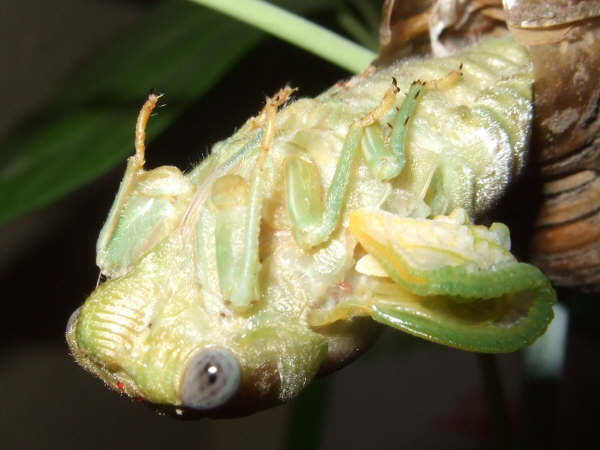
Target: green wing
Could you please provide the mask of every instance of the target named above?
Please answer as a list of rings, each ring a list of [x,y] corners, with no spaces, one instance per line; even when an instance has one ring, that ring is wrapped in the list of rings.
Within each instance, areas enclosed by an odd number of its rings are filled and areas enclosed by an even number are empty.
[[[428,340],[464,350],[491,353],[514,351],[531,343],[544,332],[553,317],[552,307],[556,300],[554,291],[545,276],[534,266],[518,262],[508,249],[510,243],[507,227],[495,223],[489,228],[466,223],[466,216],[460,213],[429,219],[406,218],[380,211],[362,209],[354,212],[350,218],[349,230],[365,252],[356,264],[352,282],[354,292],[327,309],[316,309],[307,316],[312,324],[321,325],[340,319],[367,314],[377,321]]]

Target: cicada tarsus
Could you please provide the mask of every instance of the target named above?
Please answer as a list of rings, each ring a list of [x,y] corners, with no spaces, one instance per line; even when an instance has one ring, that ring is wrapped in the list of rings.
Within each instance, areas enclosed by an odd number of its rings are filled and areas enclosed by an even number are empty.
[[[473,47],[445,58],[398,61],[384,68],[371,68],[312,99],[291,100],[294,89],[284,88],[229,138],[214,145],[210,155],[187,174],[172,166],[144,171],[144,128],[159,96],[151,94],[140,113],[136,133],[136,147],[97,245],[97,262],[105,279],[68,321],[66,338],[76,360],[112,388],[179,414],[226,416],[246,414],[294,398],[319,374],[337,369],[368,348],[381,323],[431,341],[469,351],[494,353],[514,351],[532,342],[543,333],[551,319],[555,295],[546,277],[534,266],[518,262],[510,251],[509,229],[501,223],[475,224],[490,209],[525,164],[532,112],[532,66],[528,51],[508,38],[484,40]]]

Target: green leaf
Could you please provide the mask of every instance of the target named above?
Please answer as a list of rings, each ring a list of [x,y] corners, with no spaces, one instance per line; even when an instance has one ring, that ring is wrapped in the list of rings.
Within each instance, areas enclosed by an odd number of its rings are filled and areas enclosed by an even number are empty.
[[[163,131],[190,105],[211,88],[236,61],[264,37],[264,33],[212,11],[183,1],[172,0],[159,3],[135,26],[108,48],[102,51],[66,83],[63,90],[42,110],[10,135],[0,146],[0,223],[50,202],[103,174],[133,152],[133,133],[137,109],[143,102],[150,89],[155,88],[168,93],[168,107],[153,119],[147,135],[150,140]],[[342,0],[306,0],[302,2],[283,0],[276,3],[293,11],[306,14],[333,7]]]

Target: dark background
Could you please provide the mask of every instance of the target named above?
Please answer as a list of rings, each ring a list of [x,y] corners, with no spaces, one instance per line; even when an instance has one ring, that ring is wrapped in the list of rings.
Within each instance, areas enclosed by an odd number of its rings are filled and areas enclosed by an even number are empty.
[[[112,393],[74,364],[63,338],[65,321],[95,286],[98,271],[95,265],[95,240],[115,194],[125,164],[59,202],[0,226],[0,287],[2,307],[0,361],[0,449],[154,449],[174,447],[250,449],[307,448],[301,439],[314,431],[323,403],[320,448],[494,449],[477,359],[474,355],[425,343],[395,332],[386,333],[371,352],[351,366],[319,383],[295,403],[236,420],[184,422],[158,416],[148,408]],[[57,91],[70,73],[142,16],[153,1],[67,0],[0,1],[0,139]],[[148,146],[149,165],[174,164],[187,170],[212,143],[223,138],[259,110],[265,97],[287,83],[301,87],[300,95],[313,96],[347,74],[276,39],[268,39],[244,59],[210,93],[191,107],[180,121]],[[593,442],[599,401],[598,337],[596,297],[588,296],[579,301],[567,293],[560,293],[572,310],[564,374],[561,381],[524,382],[521,354],[499,356],[511,417],[519,440],[531,448],[557,448]],[[245,95],[232,96],[230,86],[244,86]],[[333,26],[330,16],[316,18]]]

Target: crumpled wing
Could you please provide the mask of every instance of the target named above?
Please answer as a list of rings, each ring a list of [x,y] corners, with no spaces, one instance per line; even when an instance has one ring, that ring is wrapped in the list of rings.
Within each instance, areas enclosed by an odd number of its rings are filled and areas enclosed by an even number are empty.
[[[547,278],[534,266],[518,262],[509,251],[510,242],[507,228],[501,224],[494,224],[489,228],[468,223],[466,215],[460,213],[428,219],[418,219],[397,216],[383,211],[359,209],[350,216],[349,230],[367,254],[356,263],[352,294],[309,314],[307,319],[318,325],[353,316],[370,315],[374,320],[428,340],[464,350],[491,353],[514,351],[531,343],[544,332],[553,317],[552,307],[556,300],[555,294]]]

